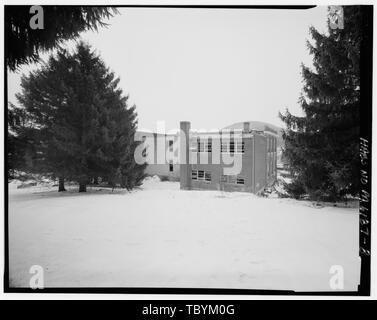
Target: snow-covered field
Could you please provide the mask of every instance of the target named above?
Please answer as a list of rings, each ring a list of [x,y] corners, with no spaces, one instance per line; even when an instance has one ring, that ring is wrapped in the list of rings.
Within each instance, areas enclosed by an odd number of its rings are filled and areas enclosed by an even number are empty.
[[[321,207],[316,209],[310,202],[300,202],[290,199],[262,198],[246,193],[224,193],[217,191],[181,191],[177,182],[161,182],[153,178],[147,180],[141,189],[133,192],[89,189],[87,194],[79,194],[74,190],[59,194],[55,188],[34,186],[17,190],[15,183],[9,185],[9,252],[11,287],[28,287],[31,275],[28,271],[33,264],[44,267],[44,287],[180,287],[213,288],[282,289],[302,291],[331,291],[329,284],[331,266],[338,265],[344,268],[344,290],[357,290],[359,279],[358,238],[358,208]]]

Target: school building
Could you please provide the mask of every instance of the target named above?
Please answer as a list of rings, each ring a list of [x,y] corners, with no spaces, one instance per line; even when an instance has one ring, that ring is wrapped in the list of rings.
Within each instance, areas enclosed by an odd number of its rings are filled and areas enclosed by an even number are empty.
[[[180,122],[180,132],[163,134],[137,131],[137,140],[143,140],[146,148],[146,155],[149,163],[145,172],[150,175],[157,175],[164,179],[180,181],[180,189],[191,190],[207,189],[212,190],[237,191],[259,193],[276,181],[277,175],[277,132],[267,126],[262,130],[256,130],[251,127],[250,122],[236,123],[216,132],[211,131],[205,132],[191,130],[190,122]]]

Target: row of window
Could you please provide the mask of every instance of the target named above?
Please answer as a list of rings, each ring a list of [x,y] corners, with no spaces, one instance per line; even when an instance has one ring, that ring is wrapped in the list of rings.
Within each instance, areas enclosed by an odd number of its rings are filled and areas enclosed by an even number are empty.
[[[211,173],[203,170],[192,170],[191,176],[192,180],[198,181],[202,181],[211,182]],[[223,183],[227,183],[240,185],[244,185],[245,181],[244,177],[240,176],[232,175],[222,175],[221,178],[221,182]]]
[[[196,149],[197,150],[193,152],[212,152],[212,142],[210,141],[201,141],[203,142],[197,141],[196,146],[194,141],[192,145],[194,149]]]
[[[233,141],[227,142],[221,141],[221,153],[245,153],[245,143],[240,141]],[[196,152],[212,152],[212,141],[193,141],[191,144],[191,151]],[[271,152],[275,151],[276,147],[276,140],[267,138],[267,152]],[[174,141],[169,139],[168,143],[169,151],[173,152]]]
[[[244,153],[245,151],[245,143],[243,142],[238,141],[234,142],[233,141],[229,142],[221,142],[221,152],[224,153]]]
[[[201,181],[211,182],[211,174],[212,173],[201,170],[192,170],[192,180],[196,180]]]
[[[245,151],[245,142],[237,141],[232,141],[230,142],[221,142],[221,153],[244,153]],[[193,141],[191,144],[191,151],[194,152],[212,152],[212,142],[210,141]]]
[[[234,184],[243,185],[245,184],[245,180],[244,177],[233,175],[222,175],[221,178],[221,182],[226,183]]]

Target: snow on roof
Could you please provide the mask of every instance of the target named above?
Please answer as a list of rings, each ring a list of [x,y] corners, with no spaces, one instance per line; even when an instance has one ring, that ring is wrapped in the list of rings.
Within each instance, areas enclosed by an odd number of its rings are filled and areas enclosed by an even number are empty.
[[[246,123],[250,124],[249,125],[250,130],[272,132],[270,133],[277,134],[281,129],[279,127],[266,122],[258,121],[246,121],[242,122],[238,122],[222,128],[228,130],[239,129],[243,130],[245,122]]]
[[[175,135],[179,133],[180,131],[180,129],[176,128],[172,129],[171,129],[168,131],[167,132],[168,135]]]
[[[153,131],[145,128],[141,128],[137,130],[137,132],[146,133],[153,133]]]

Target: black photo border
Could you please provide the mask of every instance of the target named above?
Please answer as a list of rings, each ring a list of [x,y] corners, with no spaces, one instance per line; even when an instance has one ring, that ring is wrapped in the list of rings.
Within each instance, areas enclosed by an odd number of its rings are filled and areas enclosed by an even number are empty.
[[[4,293],[44,293],[119,294],[174,294],[237,295],[286,295],[309,296],[370,296],[371,264],[371,179],[372,161],[371,157],[372,151],[372,91],[373,41],[373,5],[360,5],[362,9],[362,30],[363,38],[361,42],[360,62],[361,76],[360,92],[361,96],[360,105],[360,138],[367,142],[367,157],[360,161],[360,168],[363,172],[363,176],[368,178],[361,185],[361,192],[366,192],[367,197],[360,207],[359,224],[359,236],[361,268],[360,273],[360,283],[357,291],[298,292],[290,290],[239,289],[219,288],[182,288],[132,287],[127,288],[109,287],[89,287],[71,288],[65,287],[45,288],[41,290],[34,290],[30,288],[19,288],[9,287],[9,242],[8,213],[9,207],[8,172],[7,145],[8,131],[7,127],[8,105],[8,87],[7,78],[8,70],[6,60],[6,32],[4,19],[4,115],[4,256]],[[196,9],[277,9],[303,10],[317,7],[313,5],[268,5],[264,6],[258,5],[114,5],[118,8],[170,8],[183,9],[187,8]],[[12,5],[4,5],[4,17],[8,8]],[[107,5],[89,5],[99,7],[107,7]]]

